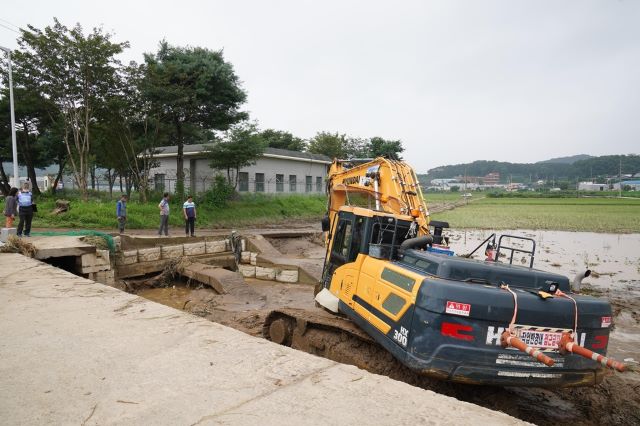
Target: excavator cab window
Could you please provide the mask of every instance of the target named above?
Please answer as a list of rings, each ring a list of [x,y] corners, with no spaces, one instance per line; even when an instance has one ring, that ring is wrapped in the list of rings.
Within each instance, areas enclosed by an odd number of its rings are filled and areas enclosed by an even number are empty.
[[[374,257],[388,259],[392,259],[396,257],[398,248],[403,241],[409,237],[409,230],[410,226],[409,222],[404,221],[400,221],[394,218],[388,217],[374,217],[372,228],[369,250],[369,254]]]
[[[340,218],[337,227],[333,241],[331,253],[332,263],[343,264],[347,262],[349,251],[351,244],[352,232],[352,222],[350,219]]]

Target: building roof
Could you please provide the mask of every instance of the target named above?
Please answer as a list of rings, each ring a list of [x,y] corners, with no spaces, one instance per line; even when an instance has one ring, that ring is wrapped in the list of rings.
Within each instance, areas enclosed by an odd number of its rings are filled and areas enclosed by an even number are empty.
[[[305,160],[313,162],[317,162],[329,164],[333,161],[330,158],[322,154],[318,154],[266,147],[263,156],[265,157],[289,159],[300,160]],[[204,154],[206,153],[205,146],[208,144],[195,144],[191,145],[184,145],[183,153],[190,156]],[[162,147],[158,147],[156,157],[172,157],[177,155],[177,146],[166,146]]]

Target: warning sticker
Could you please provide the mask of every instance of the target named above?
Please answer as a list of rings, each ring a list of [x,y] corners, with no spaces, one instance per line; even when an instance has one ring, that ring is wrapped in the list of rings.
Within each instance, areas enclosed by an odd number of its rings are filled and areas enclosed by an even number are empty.
[[[607,328],[611,326],[611,317],[609,316],[604,316],[606,317],[601,317],[601,327],[603,328]]]
[[[462,303],[451,301],[446,301],[446,308],[445,312],[451,314],[469,317],[470,313],[471,305],[469,304]]]

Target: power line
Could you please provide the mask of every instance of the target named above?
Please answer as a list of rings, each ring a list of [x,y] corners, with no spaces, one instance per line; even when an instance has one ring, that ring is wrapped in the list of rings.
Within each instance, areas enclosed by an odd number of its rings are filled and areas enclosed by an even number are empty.
[[[3,22],[12,26],[19,30],[20,28],[16,25],[2,18],[0,18],[0,21],[4,21]]]
[[[5,28],[6,29],[14,32],[18,34],[20,34],[20,32],[15,30],[16,29],[11,28],[8,26],[4,24],[0,23],[0,26]]]

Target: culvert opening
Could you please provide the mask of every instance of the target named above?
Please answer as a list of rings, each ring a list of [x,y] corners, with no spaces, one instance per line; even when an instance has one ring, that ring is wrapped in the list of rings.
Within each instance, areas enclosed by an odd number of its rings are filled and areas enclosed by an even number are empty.
[[[62,269],[73,274],[78,275],[76,266],[77,258],[76,256],[64,256],[62,257],[53,257],[43,260],[44,262],[57,268]]]

